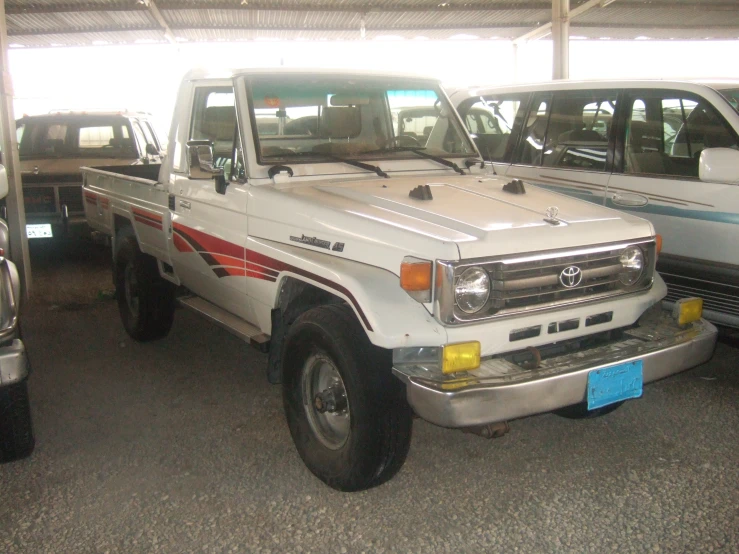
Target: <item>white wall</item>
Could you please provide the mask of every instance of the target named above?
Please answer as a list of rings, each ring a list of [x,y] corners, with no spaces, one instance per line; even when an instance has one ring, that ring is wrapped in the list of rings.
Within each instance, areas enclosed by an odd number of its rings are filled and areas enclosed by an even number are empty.
[[[238,67],[283,65],[297,67],[337,67],[384,70],[437,76],[450,85],[499,84],[548,80],[551,76],[552,43],[544,40],[520,46],[518,50],[518,68],[514,67],[513,47],[509,41],[455,40],[444,41],[408,40],[374,40],[351,42],[256,42],[170,45],[103,46],[82,48],[10,49],[10,68],[14,83],[16,115],[42,113],[55,109],[124,109],[152,111],[161,130],[167,129],[178,81],[187,69],[195,66]],[[739,79],[739,41],[713,41],[669,42],[641,41],[628,42],[571,40],[570,70],[572,79],[643,77],[647,78],[714,77]]]

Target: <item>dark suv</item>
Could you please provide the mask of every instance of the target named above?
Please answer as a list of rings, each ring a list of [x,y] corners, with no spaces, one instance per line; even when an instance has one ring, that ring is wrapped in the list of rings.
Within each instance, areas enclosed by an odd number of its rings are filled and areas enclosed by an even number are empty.
[[[38,116],[25,116],[16,122],[28,234],[29,239],[56,237],[69,231],[71,225],[85,224],[83,200],[81,189],[82,180],[79,168],[83,166],[114,166],[159,163],[161,159],[161,146],[147,114],[122,112],[61,112]]]

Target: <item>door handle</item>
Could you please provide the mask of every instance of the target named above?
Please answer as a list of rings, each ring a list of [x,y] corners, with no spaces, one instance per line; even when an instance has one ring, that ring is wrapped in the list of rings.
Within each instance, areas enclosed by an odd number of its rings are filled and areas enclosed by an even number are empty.
[[[185,209],[191,209],[191,204],[189,201],[181,200],[180,199],[179,206]]]
[[[616,205],[626,207],[641,207],[645,206],[649,203],[649,199],[645,196],[638,194],[623,194],[615,193],[611,198],[612,202]]]

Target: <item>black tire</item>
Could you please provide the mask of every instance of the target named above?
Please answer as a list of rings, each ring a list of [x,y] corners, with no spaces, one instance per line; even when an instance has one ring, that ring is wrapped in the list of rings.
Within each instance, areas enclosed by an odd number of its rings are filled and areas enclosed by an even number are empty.
[[[412,427],[412,413],[405,396],[405,386],[391,374],[392,357],[389,351],[375,347],[370,343],[351,309],[345,305],[325,305],[311,309],[300,315],[290,327],[284,343],[282,384],[284,407],[289,428],[299,454],[310,471],[332,488],[342,491],[359,491],[379,485],[393,477],[401,468],[409,450]],[[343,443],[328,448],[324,434],[316,431],[314,398],[306,398],[307,377],[313,372],[306,366],[317,357],[330,361],[340,377],[348,404],[346,416],[348,420],[346,436]]]
[[[160,276],[155,258],[141,252],[132,228],[124,227],[116,237],[116,251],[114,259],[114,278],[116,289],[116,296],[123,325],[127,332],[133,339],[143,342],[163,338],[168,334],[173,322],[175,307],[175,286]]]
[[[28,457],[33,451],[35,444],[31,420],[30,405],[27,386],[27,379],[7,386],[0,387],[0,462],[4,463]]]
[[[555,414],[568,419],[591,419],[604,416],[614,411],[621,406],[625,402],[621,401],[599,408],[592,410],[588,410],[587,403],[583,403],[577,404],[556,410]]]

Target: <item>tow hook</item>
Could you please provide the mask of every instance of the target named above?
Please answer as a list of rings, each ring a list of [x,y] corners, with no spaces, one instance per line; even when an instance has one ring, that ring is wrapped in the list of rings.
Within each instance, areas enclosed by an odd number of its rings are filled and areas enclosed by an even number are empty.
[[[488,424],[463,428],[463,432],[477,435],[487,439],[500,438],[510,431],[509,423],[506,421]]]
[[[347,408],[347,399],[343,387],[336,385],[318,393],[314,399],[314,406],[319,413],[335,413],[343,411]]]

